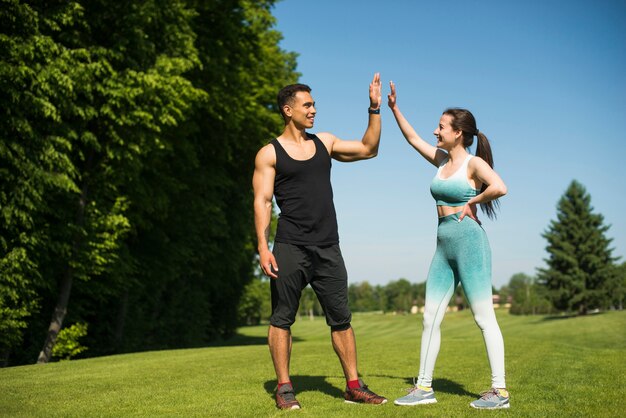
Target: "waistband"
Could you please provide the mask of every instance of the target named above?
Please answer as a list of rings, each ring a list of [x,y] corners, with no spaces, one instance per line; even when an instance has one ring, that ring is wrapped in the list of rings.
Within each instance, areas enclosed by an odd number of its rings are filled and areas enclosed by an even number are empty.
[[[438,218],[438,225],[440,225],[443,223],[455,221],[453,222],[459,222],[460,215],[462,214],[462,209],[461,211],[448,215],[441,217]]]

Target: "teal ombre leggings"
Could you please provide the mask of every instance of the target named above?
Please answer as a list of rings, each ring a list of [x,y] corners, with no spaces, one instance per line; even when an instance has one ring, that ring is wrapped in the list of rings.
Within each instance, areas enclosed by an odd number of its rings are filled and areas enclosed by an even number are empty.
[[[418,384],[429,387],[432,385],[434,367],[440,346],[441,338],[440,326],[450,300],[457,285],[461,283],[477,324],[482,331],[492,372],[492,387],[505,388],[504,348],[502,335],[496,319],[492,301],[491,268],[491,253],[486,233],[476,221],[467,217],[458,223],[460,213],[439,218],[437,234],[437,245],[427,278],[426,293]]]

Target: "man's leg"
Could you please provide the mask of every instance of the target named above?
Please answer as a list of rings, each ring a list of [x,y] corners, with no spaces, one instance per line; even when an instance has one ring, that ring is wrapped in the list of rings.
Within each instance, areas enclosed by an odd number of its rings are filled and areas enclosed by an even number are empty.
[[[343,369],[347,384],[344,396],[345,401],[349,403],[383,404],[387,402],[387,399],[372,392],[364,382],[358,377],[357,362],[357,356],[355,336],[352,327],[348,325],[347,328],[341,327],[338,329],[332,329],[331,336],[333,347],[338,356]]]
[[[271,279],[270,285],[271,289],[272,311],[268,333],[268,343],[277,378],[278,386],[276,394],[276,406],[281,409],[299,409],[301,404],[296,400],[294,390],[290,380],[289,370],[292,342],[290,326],[294,323],[302,290],[306,285],[303,265],[307,265],[306,254],[298,247],[290,244],[274,243],[273,252],[280,267],[280,271],[277,279]]]
[[[351,314],[348,304],[348,297],[347,274],[338,244],[327,247],[317,247],[314,252],[315,275],[310,284],[315,292],[321,305],[325,312],[327,324],[331,327],[331,338],[333,347],[339,358],[347,383],[344,398],[346,402],[355,403],[381,404],[387,402],[385,398],[375,394],[359,379],[357,367],[357,354],[355,336],[350,324]]]
[[[353,381],[358,379],[357,362],[357,357],[355,336],[352,327],[349,327],[344,330],[331,330],[331,338],[333,347],[339,358],[345,376],[347,381]]]
[[[288,330],[280,328],[270,325],[268,333],[268,341],[271,355],[277,377],[278,383],[285,383],[290,381],[289,371],[289,367],[292,343],[291,332]]]
[[[278,386],[276,394],[276,406],[281,409],[300,409],[300,403],[296,400],[294,390],[289,378],[289,364],[290,360],[292,339],[290,330],[277,327],[270,325],[268,333],[268,341],[273,362],[278,382]]]

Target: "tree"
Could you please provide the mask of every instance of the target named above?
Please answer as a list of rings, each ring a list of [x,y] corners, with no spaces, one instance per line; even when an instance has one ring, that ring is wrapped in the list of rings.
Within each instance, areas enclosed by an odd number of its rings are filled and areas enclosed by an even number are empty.
[[[535,279],[523,273],[518,273],[512,276],[507,287],[507,292],[511,297],[511,303],[510,314],[544,314],[550,312],[551,305],[546,295],[545,287],[538,285]]]
[[[415,298],[414,303],[415,305],[423,307],[425,304],[426,284],[425,280],[424,282],[416,283],[415,282],[412,286],[412,293]]]
[[[384,288],[384,292],[386,296],[387,305],[385,311],[400,312],[404,313],[409,312],[414,303],[416,296],[413,292],[412,284],[407,279],[402,278],[398,280],[389,282]]]
[[[351,311],[356,312],[369,312],[379,310],[379,303],[375,287],[373,287],[366,281],[358,283],[351,283],[348,288],[349,296],[349,303]]]
[[[626,291],[626,262],[623,262],[621,265],[617,266],[616,273],[616,277],[610,286],[611,302],[611,306],[616,309],[621,310],[624,308],[624,299]]]
[[[89,333],[83,337],[91,355],[137,350],[200,345],[216,337],[231,335],[238,324],[237,306],[246,285],[253,277],[254,241],[251,180],[255,152],[279,130],[282,120],[274,103],[277,89],[296,80],[295,55],[279,49],[280,34],[273,29],[272,0],[157,1],[121,2],[106,0],[0,0],[0,100],[3,114],[0,123],[0,289],[0,362],[11,352],[16,364],[34,360],[41,347],[40,360],[47,361],[64,322],[88,324]]]
[[[238,311],[239,323],[243,325],[258,325],[263,321],[269,320],[271,313],[271,306],[270,283],[259,275],[246,285],[238,307]]]
[[[548,253],[547,267],[539,270],[538,281],[547,288],[549,297],[555,309],[563,311],[576,311],[580,314],[585,314],[592,309],[607,308],[611,303],[610,289],[614,284],[617,276],[614,264],[616,260],[612,255],[612,250],[609,246],[612,240],[604,235],[610,227],[603,224],[603,215],[594,213],[591,204],[591,197],[580,183],[574,180],[559,201],[557,207],[557,219],[552,221],[547,231],[542,235],[548,242],[546,249]]]

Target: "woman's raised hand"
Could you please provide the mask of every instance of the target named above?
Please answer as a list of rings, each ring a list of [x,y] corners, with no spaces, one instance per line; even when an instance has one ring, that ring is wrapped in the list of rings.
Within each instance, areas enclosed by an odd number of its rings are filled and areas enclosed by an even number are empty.
[[[396,92],[395,85],[392,80],[391,82],[390,80],[390,94],[388,94],[388,105],[392,110],[396,105]]]

